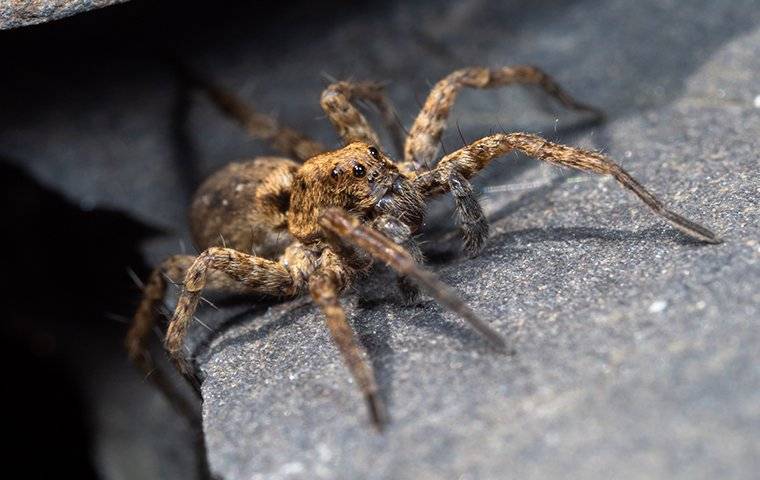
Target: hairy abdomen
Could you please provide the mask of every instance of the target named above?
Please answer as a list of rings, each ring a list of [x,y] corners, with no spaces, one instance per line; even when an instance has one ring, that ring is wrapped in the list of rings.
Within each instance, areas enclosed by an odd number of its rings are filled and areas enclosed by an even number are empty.
[[[274,157],[261,157],[250,161],[229,164],[205,180],[194,196],[190,212],[190,224],[193,240],[199,251],[214,246],[226,246],[244,252],[272,259],[280,255],[293,240],[288,232],[286,214],[289,205],[291,177],[299,165],[289,159]]]

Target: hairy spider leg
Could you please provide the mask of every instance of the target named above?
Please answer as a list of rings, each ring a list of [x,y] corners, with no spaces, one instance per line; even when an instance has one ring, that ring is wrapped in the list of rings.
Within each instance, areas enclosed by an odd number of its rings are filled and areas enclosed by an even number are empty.
[[[604,117],[603,113],[595,108],[577,101],[563,90],[555,80],[547,74],[533,66],[520,65],[491,69],[480,67],[473,67],[457,70],[442,79],[432,88],[407,137],[404,149],[404,162],[409,170],[420,170],[434,167],[432,162],[438,152],[441,136],[446,127],[447,119],[460,91],[464,87],[483,89],[495,88],[514,84],[537,85],[567,108],[592,113],[599,121]]]
[[[383,85],[376,82],[353,82],[341,81],[329,85],[322,93],[320,103],[328,118],[338,133],[345,145],[358,141],[373,145],[380,145],[379,137],[362,113],[353,105],[356,100],[365,100],[371,102],[378,109],[385,127],[390,133],[394,146],[398,152],[402,151],[405,132],[393,106],[386,96]]]
[[[424,195],[429,196],[447,192],[452,189],[452,177],[469,179],[490,163],[494,159],[516,150],[524,153],[532,158],[561,166],[594,173],[610,175],[641,199],[652,211],[689,237],[705,243],[720,243],[721,239],[708,229],[669,210],[664,204],[632,177],[621,167],[600,153],[594,152],[553,143],[537,135],[525,133],[512,133],[491,135],[478,140],[465,147],[445,156],[434,170],[420,174],[415,180],[415,185]]]
[[[130,359],[146,377],[160,389],[177,411],[192,421],[199,420],[196,408],[188,403],[183,395],[178,392],[167,375],[154,362],[148,349],[148,342],[156,324],[169,284],[180,285],[187,272],[197,258],[189,255],[174,255],[163,261],[160,266],[153,270],[144,287],[142,299],[136,311],[125,339],[125,345]],[[206,287],[213,290],[244,294],[251,291],[221,272],[212,271],[207,278]],[[199,385],[196,378],[188,372],[181,372],[196,392],[200,397]]]
[[[271,116],[257,112],[254,108],[237,95],[206,79],[185,65],[178,64],[178,69],[183,78],[192,85],[206,93],[220,111],[240,125],[251,137],[267,141],[276,150],[289,157],[303,161],[327,150],[323,145],[304,134],[292,128],[280,124],[276,119]]]
[[[443,305],[456,313],[496,348],[501,351],[506,351],[506,342],[502,336],[476,315],[474,311],[461,300],[454,290],[439,280],[436,275],[417,264],[412,256],[400,246],[369,226],[363,224],[356,218],[339,209],[332,208],[325,211],[320,218],[320,224],[342,240],[360,248],[379,260],[384,262],[399,273],[412,279],[427,291],[434,298]]]
[[[248,288],[250,292],[282,298],[296,297],[305,285],[304,276],[299,269],[304,267],[299,261],[298,247],[288,247],[281,262],[274,261],[251,255],[229,248],[211,247],[200,254],[187,271],[183,287],[173,316],[169,324],[165,341],[165,347],[178,369],[187,375],[191,370],[182,349],[189,322],[197,308],[202,290],[206,287],[211,271],[216,270],[225,274]]]
[[[355,338],[353,331],[347,321],[345,312],[338,299],[339,294],[347,286],[349,279],[349,272],[338,255],[328,249],[321,255],[320,266],[312,275],[309,280],[309,290],[312,297],[325,316],[328,329],[349,370],[357,383],[366,401],[371,421],[376,428],[382,431],[385,421],[385,411],[381,400],[378,394],[378,390],[373,371],[369,364],[364,358],[366,354]]]

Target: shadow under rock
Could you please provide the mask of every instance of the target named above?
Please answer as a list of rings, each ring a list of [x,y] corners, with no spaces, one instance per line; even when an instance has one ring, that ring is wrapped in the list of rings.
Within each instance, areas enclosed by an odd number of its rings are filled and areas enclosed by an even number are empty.
[[[110,387],[93,382],[107,367],[112,370],[110,379],[140,387],[131,375],[120,376],[127,357],[123,349],[124,327],[109,319],[129,314],[139,293],[126,271],[129,266],[141,274],[147,270],[138,248],[140,241],[158,234],[156,229],[121,212],[100,208],[84,208],[37,181],[23,169],[11,165],[25,163],[23,159],[0,157],[0,206],[7,230],[0,243],[5,255],[3,269],[6,281],[0,337],[5,346],[0,358],[7,371],[3,378],[13,394],[3,396],[2,410],[12,413],[4,424],[4,433],[14,441],[15,461],[30,465],[35,473],[43,477],[62,475],[77,478],[98,478],[96,444],[104,429],[95,412],[104,405],[102,391]],[[155,419],[146,415],[146,431]],[[39,452],[43,452],[48,462],[39,463]],[[132,414],[123,404],[115,407]]]
[[[188,81],[176,74],[176,88],[170,116],[170,134],[172,150],[172,159],[174,163],[174,169],[179,177],[185,199],[189,205],[196,189],[202,180],[201,174],[199,170],[200,159],[197,147],[193,141],[189,123],[189,114],[192,106],[193,90]]]

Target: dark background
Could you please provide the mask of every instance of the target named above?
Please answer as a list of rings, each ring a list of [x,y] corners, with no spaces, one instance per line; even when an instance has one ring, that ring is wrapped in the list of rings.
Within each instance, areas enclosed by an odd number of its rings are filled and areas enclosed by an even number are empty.
[[[0,152],[0,188],[2,216],[5,222],[2,249],[5,254],[5,313],[2,325],[2,364],[6,366],[4,408],[8,418],[6,434],[14,452],[9,461],[30,468],[29,475],[38,478],[63,475],[73,478],[99,478],[94,465],[93,403],[99,401],[91,390],[108,384],[105,376],[140,392],[133,395],[140,401],[152,395],[125,359],[121,342],[141,292],[127,270],[144,279],[150,271],[141,251],[141,241],[168,232],[119,210],[90,205],[78,198],[69,198],[35,178],[23,165],[29,159]],[[174,79],[173,61],[180,52],[237,45],[242,37],[274,55],[281,54],[302,39],[290,39],[280,31],[298,26],[318,32],[317,26],[336,22],[356,9],[370,7],[366,2],[267,2],[227,2],[220,8],[176,2],[136,1],[52,22],[0,33],[0,55],[3,73],[0,77],[0,128],[12,137],[15,126],[35,122],[42,110],[66,123],[66,109],[77,110],[96,104],[108,111],[109,90],[138,77]],[[181,192],[187,197],[207,172],[197,165],[192,140],[186,137],[184,125],[191,98],[177,77],[171,107],[167,112]],[[91,170],[76,168],[78,163],[103,168],[96,151],[92,158],[77,158],[72,165],[55,165],[43,158],[34,159],[54,177],[69,169],[72,175],[96,175]],[[85,129],[72,133],[78,136],[98,135]],[[125,419],[138,426],[143,417]],[[162,408],[162,414],[174,416],[174,412]],[[64,136],[59,149],[68,148]]]

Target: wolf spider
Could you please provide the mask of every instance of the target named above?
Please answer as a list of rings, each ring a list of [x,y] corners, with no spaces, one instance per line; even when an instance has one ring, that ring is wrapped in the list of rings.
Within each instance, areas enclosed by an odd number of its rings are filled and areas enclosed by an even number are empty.
[[[372,422],[378,428],[383,425],[384,414],[373,373],[353,333],[339,300],[340,294],[375,261],[384,262],[398,273],[398,287],[407,301],[415,301],[418,286],[461,317],[496,348],[505,349],[505,339],[477,316],[452,290],[420,265],[423,257],[415,238],[422,224],[426,201],[449,192],[453,195],[465,252],[474,256],[483,248],[490,227],[469,180],[495,159],[514,151],[553,164],[611,176],[642,200],[656,214],[689,237],[702,242],[719,243],[719,238],[707,229],[671,211],[616,163],[599,153],[553,143],[530,133],[499,133],[486,136],[436,160],[440,139],[452,107],[462,87],[485,89],[517,84],[537,85],[567,108],[599,115],[595,109],[578,102],[562,90],[552,78],[533,66],[517,66],[491,69],[476,67],[457,70],[435,84],[405,139],[392,107],[378,83],[337,82],[327,87],[321,95],[321,106],[346,146],[330,151],[315,141],[255,111],[233,95],[195,75],[188,74],[196,86],[206,92],[219,108],[257,138],[266,140],[287,157],[265,157],[226,166],[205,181],[194,196],[190,212],[192,237],[201,252],[198,256],[178,255],[170,257],[151,273],[127,337],[128,355],[148,374],[153,368],[146,345],[169,281],[185,281],[165,338],[165,347],[180,372],[192,379],[191,369],[183,353],[183,342],[204,288],[289,299],[308,292],[324,314],[329,331],[366,400]],[[398,149],[403,151],[403,161],[396,161],[381,147],[378,135],[355,105],[359,100],[375,104]]]

